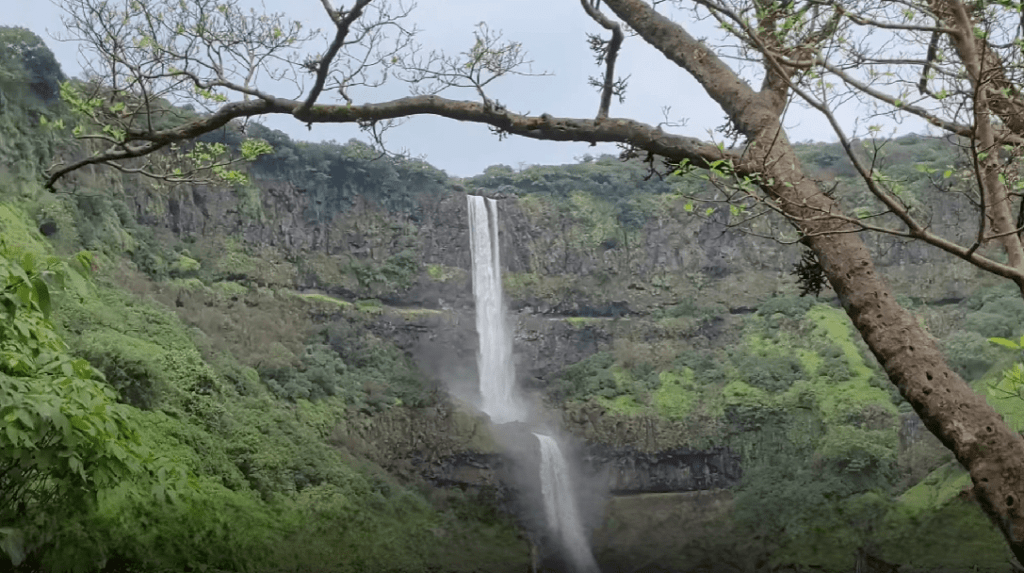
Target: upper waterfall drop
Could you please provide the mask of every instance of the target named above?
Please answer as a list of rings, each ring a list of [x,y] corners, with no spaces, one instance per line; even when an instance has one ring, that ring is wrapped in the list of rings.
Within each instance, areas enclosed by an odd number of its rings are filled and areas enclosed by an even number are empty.
[[[470,238],[472,261],[472,282],[476,312],[476,326],[479,338],[478,369],[482,411],[497,424],[527,420],[528,410],[516,389],[515,371],[512,356],[512,343],[504,305],[500,263],[497,202],[491,198],[469,195],[468,200]]]

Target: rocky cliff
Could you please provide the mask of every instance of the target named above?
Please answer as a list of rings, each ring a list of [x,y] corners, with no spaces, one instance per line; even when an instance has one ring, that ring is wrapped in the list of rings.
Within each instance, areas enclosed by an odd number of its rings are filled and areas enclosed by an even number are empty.
[[[534,176],[531,189],[503,181],[530,178],[496,171],[459,184],[450,184],[434,171],[406,179],[395,200],[361,172],[362,163],[331,172],[332,180],[346,182],[339,187],[302,188],[283,174],[257,167],[253,187],[240,190],[185,185],[163,193],[130,192],[124,195],[138,222],[153,230],[155,242],[185,250],[201,263],[204,280],[224,280],[327,296],[350,302],[376,298],[388,309],[371,322],[371,329],[413,355],[425,373],[472,393],[476,344],[473,327],[465,189],[500,197],[502,256],[507,291],[515,325],[515,357],[523,386],[545,391],[561,368],[612,347],[617,338],[654,339],[677,335],[693,346],[721,346],[731,315],[755,311],[762,300],[794,289],[789,272],[800,253],[796,248],[730,229],[727,218],[716,212],[703,217],[688,213],[687,203],[662,182],[635,180],[629,217],[624,217],[622,206],[596,194],[573,191],[565,198],[554,197],[555,183]],[[900,283],[914,284],[913,297],[956,300],[966,295],[966,280],[974,274],[954,263],[937,268],[927,257],[927,248],[872,235],[880,266]],[[645,451],[686,446],[663,429],[637,429],[634,423],[608,422],[593,408],[567,417],[568,427],[593,443],[621,447],[638,444]],[[679,304],[690,304],[696,318],[671,330],[651,318]],[[936,228],[966,232],[956,219],[955,201],[949,200],[937,208]],[[629,479],[630,483],[654,483],[660,480]]]

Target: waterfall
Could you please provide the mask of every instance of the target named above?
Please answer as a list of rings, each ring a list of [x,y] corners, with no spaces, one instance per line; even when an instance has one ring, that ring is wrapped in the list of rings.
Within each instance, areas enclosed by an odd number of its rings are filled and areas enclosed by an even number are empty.
[[[541,458],[540,475],[545,514],[549,529],[561,545],[569,562],[574,566],[577,573],[588,573],[598,571],[598,567],[590,549],[575,497],[575,489],[571,481],[568,465],[555,438],[534,432],[539,442]]]
[[[497,205],[495,200],[478,196],[468,196],[472,266],[472,281],[476,312],[476,326],[479,337],[478,368],[481,398],[481,409],[496,424],[526,420],[527,410],[516,391],[514,365],[512,361],[512,346],[503,302],[498,233]]]
[[[497,205],[495,200],[478,196],[468,196],[473,291],[476,310],[476,325],[479,338],[478,369],[482,410],[495,424],[529,421],[530,409],[516,390],[511,338],[503,300],[499,251]],[[599,570],[590,549],[585,529],[579,513],[567,462],[556,440],[550,436],[534,433],[540,444],[540,477],[544,509],[548,528],[576,573],[595,573]]]

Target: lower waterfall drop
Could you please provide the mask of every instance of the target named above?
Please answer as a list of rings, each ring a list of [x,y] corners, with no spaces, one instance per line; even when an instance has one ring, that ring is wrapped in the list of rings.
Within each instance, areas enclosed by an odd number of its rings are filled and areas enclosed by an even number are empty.
[[[580,515],[573,485],[570,478],[568,465],[556,440],[550,436],[534,433],[539,442],[541,455],[540,474],[545,515],[550,532],[557,540],[565,552],[565,556],[574,568],[575,573],[596,573],[599,569],[590,548],[583,522]]]

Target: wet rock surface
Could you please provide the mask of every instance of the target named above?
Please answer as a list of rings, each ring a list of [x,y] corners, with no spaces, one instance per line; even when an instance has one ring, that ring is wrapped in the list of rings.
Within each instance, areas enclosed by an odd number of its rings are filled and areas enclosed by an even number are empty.
[[[609,492],[616,495],[646,493],[686,492],[729,488],[737,483],[742,475],[739,455],[727,449],[714,449],[706,451],[679,449],[648,453],[629,448],[619,449],[596,445],[588,449],[583,462],[591,472],[604,478]]]

